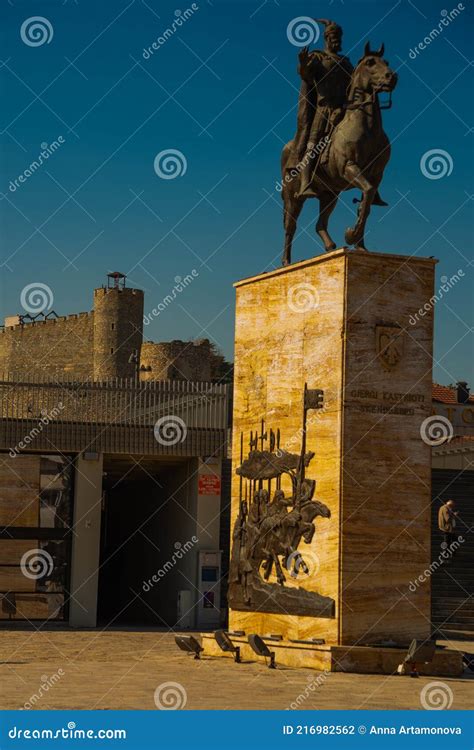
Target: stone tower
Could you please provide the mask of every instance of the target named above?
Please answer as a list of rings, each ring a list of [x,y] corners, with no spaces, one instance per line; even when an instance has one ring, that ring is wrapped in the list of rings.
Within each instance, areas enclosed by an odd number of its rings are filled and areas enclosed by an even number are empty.
[[[124,275],[118,272],[108,274],[108,285],[94,290],[93,376],[95,381],[102,381],[111,378],[132,378],[136,376],[139,364],[143,333],[143,317],[144,295],[142,290],[126,288]]]

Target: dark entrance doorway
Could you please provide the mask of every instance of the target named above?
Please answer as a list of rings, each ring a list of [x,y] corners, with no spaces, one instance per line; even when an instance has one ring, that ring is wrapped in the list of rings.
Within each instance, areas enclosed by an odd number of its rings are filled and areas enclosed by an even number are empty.
[[[110,625],[122,625],[126,626],[149,625],[163,626],[174,624],[177,594],[170,590],[171,579],[151,594],[147,589],[147,583],[156,570],[160,569],[169,554],[169,541],[167,531],[171,526],[174,535],[180,524],[179,506],[186,488],[190,462],[184,459],[173,459],[145,458],[137,456],[106,456],[104,460],[104,472],[98,600],[98,624],[103,627]]]

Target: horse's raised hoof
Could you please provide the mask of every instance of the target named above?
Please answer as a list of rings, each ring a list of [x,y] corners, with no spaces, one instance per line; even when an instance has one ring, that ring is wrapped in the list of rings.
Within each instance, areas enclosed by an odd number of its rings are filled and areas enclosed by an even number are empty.
[[[326,245],[325,246],[325,250],[326,252],[330,252],[336,249],[336,243],[332,242]]]
[[[366,247],[360,244],[355,246],[354,250],[358,251],[369,252]]]

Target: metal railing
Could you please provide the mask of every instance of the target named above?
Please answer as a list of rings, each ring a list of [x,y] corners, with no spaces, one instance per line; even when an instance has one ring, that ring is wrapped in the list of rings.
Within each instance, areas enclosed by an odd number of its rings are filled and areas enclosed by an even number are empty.
[[[54,381],[49,377],[43,379],[36,374],[30,378],[13,374],[3,374],[0,379],[0,448],[8,447],[17,436],[33,431],[35,435],[34,446],[43,447],[46,434],[60,441],[63,450],[83,450],[86,440],[91,440],[96,448],[120,452],[151,449],[151,452],[181,452],[173,446],[161,446],[159,451],[153,443],[153,429],[159,419],[166,422],[167,417],[182,419],[190,439],[203,432],[216,431],[216,440],[219,442],[228,425],[228,385],[191,381],[139,381],[135,379],[114,379],[105,382],[83,382],[61,376],[61,380]],[[198,446],[192,445],[193,456]],[[163,451],[163,447],[173,448],[169,451]]]

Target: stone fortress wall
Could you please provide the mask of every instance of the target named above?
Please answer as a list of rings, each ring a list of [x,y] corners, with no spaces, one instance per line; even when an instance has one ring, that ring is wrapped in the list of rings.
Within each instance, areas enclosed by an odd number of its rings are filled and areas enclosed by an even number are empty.
[[[7,373],[30,374],[34,372],[55,377],[61,374],[80,379],[90,378],[93,370],[94,332],[94,312],[84,312],[79,314],[7,326],[0,330],[0,372]]]
[[[146,368],[140,372],[140,379],[147,380],[183,379],[197,381],[209,381],[214,377],[213,368],[213,358],[209,341],[206,339],[188,342],[177,340],[159,343],[149,342],[143,342],[141,352],[141,367]]]
[[[28,322],[19,316],[7,318],[5,327],[0,328],[0,373],[31,377],[35,374],[60,380],[62,375],[70,379],[102,381],[114,378],[135,378],[138,358],[140,380],[185,380],[208,381],[217,377],[219,360],[207,339],[193,341],[143,342],[143,317],[144,295],[142,290],[123,287],[100,287],[94,290],[94,309],[88,312]]]

